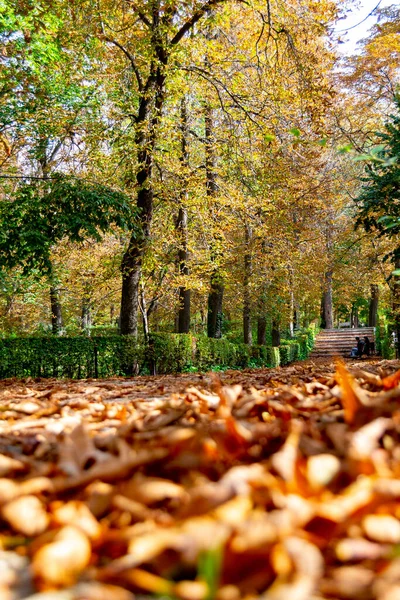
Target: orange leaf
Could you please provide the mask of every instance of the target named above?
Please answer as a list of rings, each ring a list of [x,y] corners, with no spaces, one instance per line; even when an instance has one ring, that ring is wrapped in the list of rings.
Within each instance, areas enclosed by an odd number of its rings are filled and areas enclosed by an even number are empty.
[[[400,370],[397,371],[391,375],[383,379],[382,384],[383,382],[383,387],[386,389],[391,389],[397,386],[397,385],[400,381]]]
[[[343,362],[338,360],[336,364],[336,370],[337,380],[341,389],[341,398],[344,410],[345,421],[348,423],[353,423],[356,414],[361,404],[356,393],[356,385],[353,377],[347,370]]]

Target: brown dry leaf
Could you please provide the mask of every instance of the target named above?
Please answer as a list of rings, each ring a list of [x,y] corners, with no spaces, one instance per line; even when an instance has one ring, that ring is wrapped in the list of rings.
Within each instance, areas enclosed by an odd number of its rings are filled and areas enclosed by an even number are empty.
[[[310,485],[316,491],[320,490],[331,483],[331,482],[336,476],[339,473],[341,466],[340,460],[335,456],[331,454],[319,454],[314,456],[309,457],[307,461],[307,478]]]
[[[110,455],[96,449],[88,431],[82,423],[78,423],[66,436],[60,445],[60,450],[59,467],[67,474],[71,476],[78,476],[89,462],[92,464],[104,461],[110,459]]]
[[[50,520],[43,504],[37,497],[28,495],[17,498],[4,505],[1,510],[1,517],[17,532],[30,537],[38,535],[42,533],[47,529]]]
[[[380,417],[363,426],[354,433],[351,440],[349,450],[349,457],[360,460],[370,458],[372,453],[378,446],[379,439],[382,437],[386,430],[392,427],[393,423],[391,419]]]
[[[175,596],[181,600],[206,600],[209,596],[209,591],[208,587],[206,583],[202,581],[181,581],[173,587],[173,592]]]
[[[261,598],[264,600],[287,600],[288,598],[298,600],[309,600],[316,590],[323,573],[323,558],[317,547],[302,539],[295,537],[287,537],[283,542],[283,546],[288,558],[281,559],[278,566],[282,568],[282,572],[275,582]],[[293,565],[293,571],[289,568],[291,562]]]
[[[395,558],[399,546],[400,452],[400,391],[399,362],[371,359],[348,375],[344,367],[343,381],[337,386],[334,363],[318,361],[297,364],[286,368],[222,373],[218,379],[196,374],[89,382],[30,382],[28,391],[22,382],[6,383],[0,393],[5,409],[0,415],[0,510],[7,511],[14,502],[33,502],[48,521],[43,533],[29,537],[13,528],[3,516],[0,525],[0,546],[8,550],[4,553],[22,558],[25,571],[36,575],[26,594],[17,591],[22,571],[7,568],[8,579],[2,578],[0,552],[0,592],[18,600],[45,589],[53,589],[54,600],[133,600],[133,591],[143,600],[159,592],[183,600],[208,598],[209,590],[195,575],[202,555],[222,558],[220,583],[214,600],[298,599],[395,600],[400,581],[400,560]],[[341,396],[352,405],[345,424],[339,402]],[[29,403],[39,406],[38,412],[29,415]]]
[[[18,471],[25,471],[26,467],[23,462],[14,459],[6,455],[0,454],[0,477],[4,477]]]
[[[345,599],[358,600],[367,600],[371,598],[372,589],[372,585],[376,575],[373,570],[357,566],[345,566],[334,569],[330,574],[330,577],[324,580],[321,585],[321,590],[324,594]]]
[[[367,537],[373,541],[384,543],[400,544],[400,521],[391,515],[377,514],[378,515],[372,514],[365,517],[362,522],[363,529]]]
[[[376,560],[385,556],[388,554],[389,550],[388,546],[384,546],[376,543],[371,542],[363,538],[344,538],[338,542],[335,549],[337,558],[342,562],[348,562],[370,560]]]
[[[52,542],[41,547],[36,553],[33,558],[32,565],[33,572],[35,577],[44,588],[55,588],[72,585],[77,579],[82,572],[89,564],[91,556],[91,547],[88,538],[80,529],[70,526],[66,526],[59,531]]]
[[[100,525],[86,504],[77,500],[73,500],[66,503],[62,503],[53,509],[53,516],[54,520],[57,525],[72,525],[79,528],[87,535],[89,539],[94,540],[98,539],[101,535],[102,529]]]
[[[302,423],[299,421],[292,421],[292,425],[291,432],[281,450],[272,456],[271,463],[274,468],[285,481],[293,481],[295,474],[295,468],[298,455],[298,450],[300,435],[303,429]]]
[[[146,505],[150,505],[167,499],[173,499],[182,501],[187,495],[182,486],[174,483],[169,480],[155,477],[144,477],[143,475],[139,474],[134,477],[125,485],[121,486],[121,493],[126,496]]]
[[[352,376],[347,370],[343,362],[338,360],[336,365],[337,373],[337,379],[341,389],[341,399],[344,409],[345,421],[350,424],[353,423],[355,416],[361,405],[358,392],[359,392],[358,388]]]

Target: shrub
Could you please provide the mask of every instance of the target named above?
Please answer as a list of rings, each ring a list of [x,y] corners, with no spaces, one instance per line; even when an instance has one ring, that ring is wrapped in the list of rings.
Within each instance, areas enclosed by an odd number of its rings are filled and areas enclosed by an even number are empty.
[[[306,358],[311,344],[309,333],[304,333],[278,347],[260,346],[248,346],[242,343],[234,344],[226,339],[215,339],[187,334],[153,333],[150,337],[147,347],[139,344],[129,336],[114,335],[87,337],[83,336],[71,337],[40,336],[23,338],[9,338],[0,340],[0,378],[11,377],[57,377],[82,378],[132,375],[136,373],[157,373],[161,374],[215,369],[257,367],[277,367],[281,364],[285,365],[299,358]]]
[[[144,355],[143,350],[133,339],[127,336],[113,336],[108,337],[38,337],[7,339],[0,340],[0,377],[60,377],[77,378],[102,377],[131,374],[143,360]]]

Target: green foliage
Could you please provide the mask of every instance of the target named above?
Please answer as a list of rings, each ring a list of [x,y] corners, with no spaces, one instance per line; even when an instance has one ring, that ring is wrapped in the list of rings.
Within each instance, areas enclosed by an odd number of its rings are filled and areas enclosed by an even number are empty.
[[[50,337],[36,337],[9,339],[0,339],[0,378],[11,377],[64,377],[73,378],[106,377],[117,375],[130,375],[137,363],[143,364],[144,358],[143,348],[137,345],[131,337],[125,336],[87,338],[83,337],[68,338]]]
[[[385,359],[394,359],[396,354],[393,340],[392,336],[393,326],[386,321],[381,321],[376,328],[375,333],[375,341],[376,349],[377,353]]]
[[[225,339],[216,339],[188,334],[155,333],[150,335],[148,347],[141,346],[130,336],[111,335],[107,336],[48,337],[4,338],[0,340],[0,378],[13,377],[63,377],[74,378],[103,377],[131,375],[136,372],[160,374],[197,371],[222,370],[229,368],[265,367],[274,368],[308,356],[312,343],[314,332],[311,328],[301,335],[301,339],[290,341],[278,347],[260,346],[248,346],[244,344],[234,344]]]
[[[0,266],[10,268],[22,265],[25,273],[29,273],[36,269],[45,274],[51,274],[51,249],[54,244],[65,238],[73,242],[81,242],[87,239],[101,240],[101,234],[111,229],[112,225],[125,230],[135,230],[134,213],[129,203],[129,198],[123,194],[99,184],[88,183],[59,174],[48,180],[21,185],[11,200],[3,202],[0,207]]]
[[[215,548],[202,552],[199,557],[198,562],[198,578],[206,582],[208,587],[208,594],[205,600],[214,600],[218,591],[220,574],[223,560],[223,553],[221,548]]]
[[[286,342],[279,347],[281,365],[286,365],[299,359],[300,355],[300,344],[295,341],[289,341],[291,342]]]
[[[161,374],[175,372],[182,372],[192,365],[193,357],[193,344],[194,340],[190,334],[167,334],[155,333],[150,335],[147,353],[148,364],[152,366],[151,371]]]
[[[372,149],[369,155],[362,155],[357,158],[367,161],[366,168],[366,174],[363,179],[364,185],[356,201],[358,210],[356,226],[362,225],[368,232],[377,231],[379,235],[395,240],[397,246],[391,255],[400,256],[400,247],[397,242],[400,231],[400,96],[396,96],[397,115],[390,115],[390,120],[385,125],[385,131],[377,134],[384,142]]]

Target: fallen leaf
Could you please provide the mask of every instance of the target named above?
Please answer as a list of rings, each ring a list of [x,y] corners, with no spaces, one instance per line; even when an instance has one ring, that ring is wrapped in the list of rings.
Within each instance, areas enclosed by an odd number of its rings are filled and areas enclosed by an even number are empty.
[[[91,553],[91,547],[88,538],[81,530],[71,526],[65,526],[55,536],[54,541],[41,547],[36,553],[33,558],[32,565],[34,575],[41,585],[47,588],[57,588],[63,586],[68,586],[74,584],[82,571],[86,568],[90,561]]]

